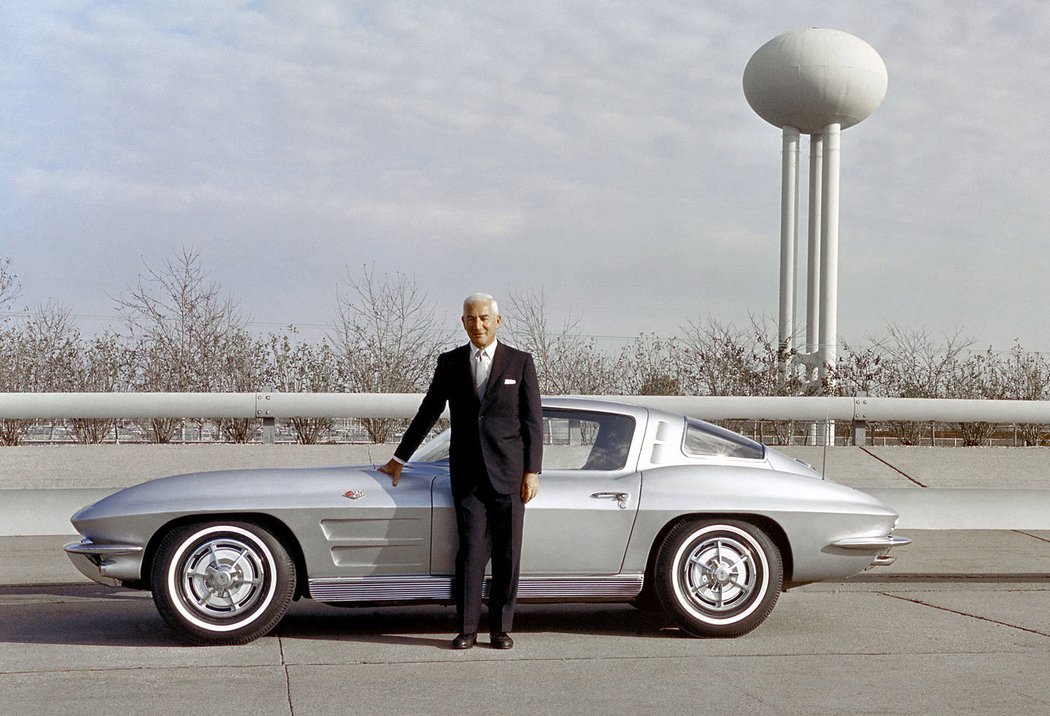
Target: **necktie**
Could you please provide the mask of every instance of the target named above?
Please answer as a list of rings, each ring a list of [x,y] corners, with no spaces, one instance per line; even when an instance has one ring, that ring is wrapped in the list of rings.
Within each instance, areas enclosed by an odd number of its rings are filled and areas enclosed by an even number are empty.
[[[488,355],[482,349],[478,349],[475,354],[475,389],[479,400],[484,397],[486,385],[490,369],[490,365]]]

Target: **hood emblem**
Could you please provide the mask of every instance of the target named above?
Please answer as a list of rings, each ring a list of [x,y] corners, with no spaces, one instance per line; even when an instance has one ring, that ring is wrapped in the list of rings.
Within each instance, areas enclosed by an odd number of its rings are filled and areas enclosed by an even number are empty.
[[[352,500],[356,500],[364,496],[364,491],[348,490],[343,496]]]

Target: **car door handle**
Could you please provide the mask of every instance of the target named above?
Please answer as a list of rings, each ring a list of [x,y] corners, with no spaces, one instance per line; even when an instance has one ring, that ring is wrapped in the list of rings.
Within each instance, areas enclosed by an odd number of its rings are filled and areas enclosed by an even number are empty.
[[[630,495],[625,492],[597,492],[591,494],[590,497],[596,499],[616,499],[619,509],[627,509],[629,502]]]

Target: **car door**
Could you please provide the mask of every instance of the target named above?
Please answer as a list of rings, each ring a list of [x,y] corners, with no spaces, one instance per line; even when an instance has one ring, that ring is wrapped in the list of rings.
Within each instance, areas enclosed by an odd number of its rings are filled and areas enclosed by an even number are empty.
[[[632,447],[640,430],[633,417],[617,413],[547,408],[544,412],[544,466],[539,494],[527,505],[524,525],[521,576],[564,575],[612,575],[619,574],[638,507],[641,479],[635,468],[638,459]]]
[[[640,437],[644,428],[632,416],[610,412],[544,408],[544,464],[539,494],[526,505],[520,575],[524,577],[568,575],[614,575],[619,573],[637,510],[641,477],[633,468],[637,465]],[[447,475],[434,481],[433,506],[432,575],[453,575],[457,540],[454,511]]]

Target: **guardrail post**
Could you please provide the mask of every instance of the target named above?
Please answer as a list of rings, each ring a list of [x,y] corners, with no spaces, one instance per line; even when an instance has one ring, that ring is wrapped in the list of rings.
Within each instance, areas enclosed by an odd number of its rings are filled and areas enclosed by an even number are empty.
[[[866,428],[867,424],[866,421],[856,420],[853,424],[853,446],[862,446],[866,445]]]
[[[867,414],[868,396],[866,392],[858,392],[854,397],[853,436],[853,446],[865,446],[867,439],[866,435],[867,429]]]
[[[263,443],[272,445],[275,441],[275,425],[276,419],[270,409],[270,402],[272,397],[273,389],[271,386],[264,392],[256,393],[256,416],[262,419],[263,425],[261,438]]]

